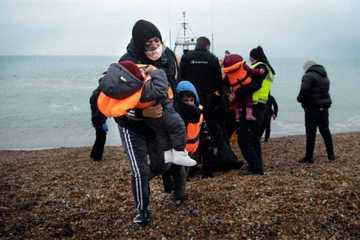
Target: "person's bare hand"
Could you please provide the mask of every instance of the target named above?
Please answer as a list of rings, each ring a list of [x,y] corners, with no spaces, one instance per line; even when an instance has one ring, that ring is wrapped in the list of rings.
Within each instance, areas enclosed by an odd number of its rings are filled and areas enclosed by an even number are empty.
[[[161,117],[163,112],[163,108],[161,104],[158,104],[154,106],[151,106],[143,110],[143,116],[149,118],[159,118]]]
[[[157,69],[156,67],[152,65],[148,65],[145,69],[145,72],[148,74],[150,74]]]

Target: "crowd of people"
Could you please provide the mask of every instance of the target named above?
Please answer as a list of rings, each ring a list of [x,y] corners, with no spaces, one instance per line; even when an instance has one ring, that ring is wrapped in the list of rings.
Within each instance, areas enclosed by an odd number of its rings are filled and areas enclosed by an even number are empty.
[[[248,174],[255,175],[263,175],[265,170],[261,151],[261,137],[265,131],[265,141],[269,140],[271,120],[277,118],[278,108],[276,100],[270,93],[276,73],[261,46],[251,49],[249,53],[250,65],[247,64],[241,55],[227,51],[221,64],[216,56],[210,52],[210,40],[205,37],[198,37],[195,49],[184,53],[179,64],[173,51],[164,45],[160,31],[154,24],[145,20],[138,20],[133,27],[131,39],[124,54],[117,63],[111,64],[100,80],[90,99],[92,122],[96,132],[96,139],[90,156],[95,162],[102,159],[108,128],[106,122],[108,118],[113,117],[118,126],[123,148],[128,158],[131,171],[131,187],[135,203],[136,213],[133,222],[140,225],[147,225],[151,219],[149,208],[150,191],[149,180],[156,176],[162,176],[164,192],[173,193],[176,207],[184,203],[187,176],[199,171],[205,176],[213,176],[213,172],[242,168],[244,164],[233,152],[230,142],[231,136],[236,132],[238,145],[246,162]],[[317,126],[324,138],[329,160],[335,159],[328,118],[328,109],[331,104],[329,92],[329,81],[324,67],[311,61],[304,65],[305,73],[298,98],[304,108],[307,140],[305,157],[301,162],[312,163]]]

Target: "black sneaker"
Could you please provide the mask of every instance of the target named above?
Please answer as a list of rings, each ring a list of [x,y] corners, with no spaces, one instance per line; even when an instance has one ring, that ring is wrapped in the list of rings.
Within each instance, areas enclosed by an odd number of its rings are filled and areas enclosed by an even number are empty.
[[[263,176],[264,174],[264,172],[262,171],[248,171],[244,174],[240,174],[242,175],[249,176]]]
[[[137,214],[135,216],[133,220],[134,223],[140,225],[144,226],[148,224],[151,220],[151,215],[150,211],[146,210],[139,210]]]
[[[330,161],[334,161],[336,157],[334,156],[336,155],[332,154],[328,156],[328,160]]]
[[[314,163],[314,161],[311,157],[311,159],[309,159],[305,157],[298,161],[300,163]]]
[[[175,199],[174,203],[175,201],[175,207],[179,207],[183,205],[184,201],[184,199]]]
[[[244,164],[244,162],[240,160],[232,162],[232,168],[235,169],[241,169],[241,168]]]

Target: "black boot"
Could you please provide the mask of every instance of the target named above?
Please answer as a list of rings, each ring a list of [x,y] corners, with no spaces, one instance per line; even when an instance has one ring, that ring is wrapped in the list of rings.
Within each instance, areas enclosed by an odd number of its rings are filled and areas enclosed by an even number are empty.
[[[264,173],[263,169],[259,168],[261,169],[257,168],[249,168],[248,166],[248,172],[244,175],[256,175],[260,176],[265,174]]]
[[[334,154],[329,154],[328,157],[329,162],[330,161],[334,161],[336,158]]]
[[[151,214],[149,210],[138,210],[138,212],[135,216],[133,220],[134,223],[140,225],[144,226],[148,224],[151,220]]]

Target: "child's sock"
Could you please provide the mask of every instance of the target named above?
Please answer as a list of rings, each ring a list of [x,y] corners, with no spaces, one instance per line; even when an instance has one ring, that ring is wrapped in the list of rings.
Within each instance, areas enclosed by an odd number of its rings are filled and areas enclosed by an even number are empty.
[[[164,151],[164,159],[165,163],[171,163],[175,160],[173,160],[174,158],[173,153],[173,149],[169,149],[171,150]]]
[[[238,122],[240,121],[241,111],[241,109],[237,108],[235,110],[235,121]]]
[[[256,120],[256,118],[253,114],[253,108],[251,108],[247,107],[246,110],[246,117],[245,115],[246,119],[247,120]]]

